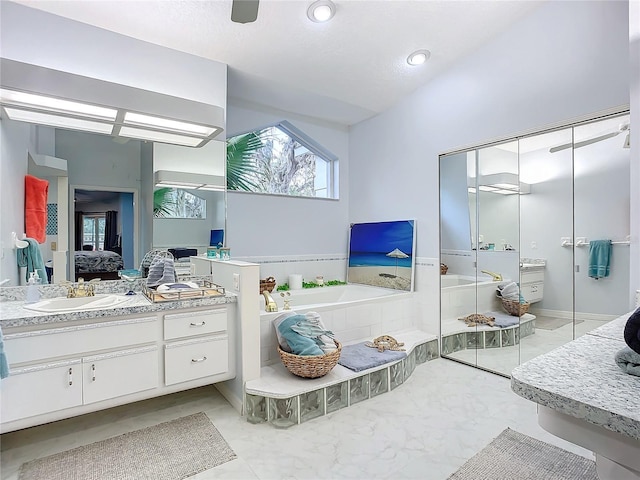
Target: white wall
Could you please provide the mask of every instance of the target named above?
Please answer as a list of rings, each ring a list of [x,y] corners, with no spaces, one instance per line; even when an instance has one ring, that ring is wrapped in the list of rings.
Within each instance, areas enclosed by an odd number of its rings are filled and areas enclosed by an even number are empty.
[[[25,231],[24,218],[24,178],[27,173],[27,152],[30,146],[30,126],[3,118],[0,122],[0,206],[2,210],[0,217],[0,243],[1,247],[0,262],[0,281],[10,278],[12,286],[18,285],[18,275],[16,251],[11,240],[11,232],[15,232],[20,238]]]
[[[628,72],[627,4],[623,2],[549,2],[516,24],[508,31],[386,112],[353,127],[350,138],[350,222],[372,214],[378,219],[417,217],[419,225],[433,225],[435,228],[421,228],[418,238],[418,255],[438,257],[438,169],[438,154],[458,148],[508,136],[608,108],[629,103]],[[397,174],[388,175],[392,168]]]
[[[395,218],[416,218],[418,227],[417,252],[418,257],[438,257],[438,155],[451,150],[513,135],[629,103],[628,69],[629,55],[627,2],[589,2],[548,2],[476,52],[386,112],[352,127],[350,139],[349,219],[354,222],[372,216],[371,220]],[[388,175],[392,168],[396,175]]]
[[[231,248],[232,257],[249,257],[274,255],[327,254],[346,253],[348,240],[348,202],[349,196],[347,186],[349,165],[348,150],[349,139],[346,127],[326,122],[322,122],[290,113],[249,106],[230,102],[227,119],[227,131],[229,136],[240,134],[287,120],[338,157],[339,166],[340,200],[314,199],[232,192],[227,194],[227,228],[226,243]]]

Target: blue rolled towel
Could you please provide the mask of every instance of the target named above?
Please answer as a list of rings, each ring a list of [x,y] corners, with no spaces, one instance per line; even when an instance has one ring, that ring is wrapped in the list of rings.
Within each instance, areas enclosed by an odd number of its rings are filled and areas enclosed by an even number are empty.
[[[629,317],[625,326],[624,333],[624,339],[629,348],[638,354],[640,354],[640,307]]]
[[[631,349],[626,347],[616,353],[614,358],[616,363],[620,369],[626,373],[637,376],[640,376],[640,355]]]
[[[293,315],[284,318],[276,327],[281,336],[286,342],[294,355],[307,356],[323,355],[324,353],[317,344],[314,339],[301,335],[293,330],[292,327],[298,323],[306,320],[305,315]]]

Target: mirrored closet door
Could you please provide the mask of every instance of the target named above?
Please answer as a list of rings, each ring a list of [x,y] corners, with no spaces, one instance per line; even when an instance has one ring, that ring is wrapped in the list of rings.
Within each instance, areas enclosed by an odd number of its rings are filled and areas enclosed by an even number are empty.
[[[551,350],[630,310],[629,289],[629,149],[625,147],[629,116],[625,113],[440,157],[440,213],[442,274],[441,279],[441,352],[443,356],[504,375],[521,363]],[[601,265],[601,276],[595,274],[591,250],[594,242],[609,249],[609,265]]]

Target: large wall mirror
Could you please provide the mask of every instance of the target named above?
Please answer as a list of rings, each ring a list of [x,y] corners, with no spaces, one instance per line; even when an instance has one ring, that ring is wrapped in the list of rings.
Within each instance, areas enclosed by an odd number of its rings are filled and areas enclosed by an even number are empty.
[[[622,113],[482,147],[440,156],[440,219],[442,268],[441,283],[441,352],[443,356],[504,375],[521,363],[557,347],[629,311],[629,257],[630,151],[628,142],[629,114]],[[598,248],[609,253],[608,259],[598,272],[594,260]]]
[[[117,269],[138,269],[144,253],[151,249],[185,248],[204,253],[209,245],[211,230],[226,230],[226,193],[224,186],[218,190],[204,189],[197,190],[181,185],[157,187],[154,175],[154,157],[166,155],[167,149],[154,150],[154,144],[133,139],[126,141],[109,136],[69,130],[56,129],[52,136],[51,153],[67,162],[68,190],[69,208],[58,208],[58,193],[56,177],[43,175],[42,170],[29,168],[29,172],[48,180],[50,184],[48,208],[55,212],[56,220],[47,233],[47,241],[40,246],[44,261],[51,259],[58,240],[58,225],[64,225],[63,216],[67,215],[69,252],[66,278],[74,280],[80,277],[86,278],[118,279]],[[181,170],[181,163],[194,156],[194,150],[224,176],[225,158],[220,153],[220,146],[210,143],[199,149],[169,145],[176,172]],[[164,198],[164,208],[158,209],[158,198]],[[154,194],[160,189],[169,195]]]

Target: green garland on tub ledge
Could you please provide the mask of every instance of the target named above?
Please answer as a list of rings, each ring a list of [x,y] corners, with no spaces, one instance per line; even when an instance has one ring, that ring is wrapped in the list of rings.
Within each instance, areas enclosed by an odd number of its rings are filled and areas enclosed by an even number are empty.
[[[343,281],[337,280],[333,280],[325,282],[324,281],[324,285],[319,285],[314,282],[303,282],[302,285],[303,289],[314,288],[325,286],[346,285],[348,283]],[[286,291],[290,290],[288,283],[284,283],[286,284],[278,285],[276,288],[277,291]]]

